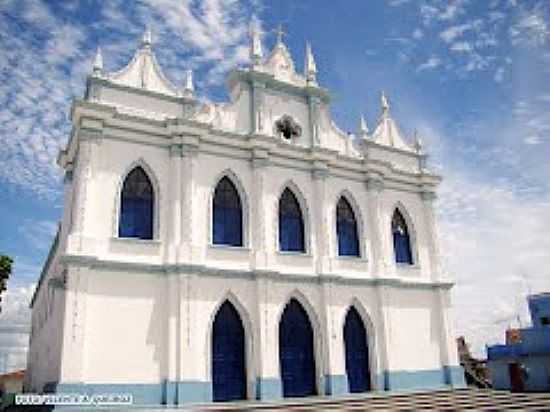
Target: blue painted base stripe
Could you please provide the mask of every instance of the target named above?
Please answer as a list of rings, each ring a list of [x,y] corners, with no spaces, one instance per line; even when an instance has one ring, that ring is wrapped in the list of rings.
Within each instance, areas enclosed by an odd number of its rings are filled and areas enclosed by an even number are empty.
[[[44,386],[43,391],[50,393],[105,394],[121,393],[126,394],[131,394],[135,405],[182,405],[194,403],[205,403],[212,402],[212,384],[208,381],[184,381],[178,382],[165,381],[155,384],[102,384],[80,383],[49,383]],[[439,389],[447,387],[461,388],[466,386],[463,369],[459,366],[454,365],[444,367],[440,369],[408,371],[384,371],[376,377],[377,383],[376,391],[403,391],[419,389]],[[257,378],[255,384],[255,398],[259,400],[277,400],[282,399],[282,382],[279,378],[271,377],[269,378]],[[325,375],[322,384],[325,394],[331,396],[342,396],[348,394],[348,384],[346,375]]]
[[[325,375],[324,379],[325,387],[325,394],[332,396],[339,396],[344,395],[348,393],[348,381],[346,375]]]
[[[256,383],[256,399],[261,400],[276,400],[282,398],[282,381],[278,378],[257,378]]]
[[[459,365],[452,366],[445,366],[444,368],[446,379],[446,383],[454,388],[464,388],[467,386],[463,367]]]
[[[166,381],[156,384],[102,384],[80,383],[49,383],[44,386],[43,391],[49,393],[68,393],[93,395],[96,394],[132,394],[134,405],[173,405],[191,403],[203,403],[212,401],[212,386],[210,382],[198,381],[185,381],[177,382]]]

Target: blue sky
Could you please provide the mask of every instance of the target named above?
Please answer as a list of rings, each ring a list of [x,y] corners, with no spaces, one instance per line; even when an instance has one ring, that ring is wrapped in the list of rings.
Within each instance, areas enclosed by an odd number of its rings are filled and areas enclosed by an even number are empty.
[[[449,272],[456,276],[457,284],[453,292],[457,333],[465,334],[478,353],[485,343],[502,339],[503,329],[518,312],[526,322],[525,293],[550,290],[550,218],[550,2],[542,0],[352,0],[341,2],[310,0],[208,0],[201,2],[184,0],[92,1],[3,0],[0,4],[0,219],[0,252],[13,256],[16,262],[0,325],[28,324],[28,301],[61,214],[61,175],[54,162],[58,151],[66,143],[70,128],[68,113],[72,96],[81,96],[97,45],[102,47],[106,70],[119,69],[131,58],[146,24],[152,27],[155,52],[167,76],[180,85],[186,68],[194,69],[198,96],[215,100],[225,99],[224,75],[230,68],[247,63],[247,25],[254,15],[264,32],[264,44],[268,49],[274,43],[273,29],[281,22],[287,33],[285,38],[298,68],[302,67],[305,41],[310,41],[317,61],[319,83],[332,92],[332,115],[343,130],[356,131],[360,112],[364,113],[371,129],[379,113],[379,91],[386,90],[395,117],[406,134],[418,129],[430,153],[432,167],[444,176],[438,207],[443,255]],[[0,335],[0,353],[8,347],[24,347],[26,338]],[[13,362],[20,364],[24,356],[14,355]]]

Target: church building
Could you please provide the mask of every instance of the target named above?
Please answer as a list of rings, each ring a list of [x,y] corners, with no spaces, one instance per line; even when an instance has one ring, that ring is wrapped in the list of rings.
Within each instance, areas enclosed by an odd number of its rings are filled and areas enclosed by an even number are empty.
[[[187,69],[182,87],[171,84],[156,61],[149,29],[127,67],[111,73],[104,69],[99,48],[82,98],[74,99],[71,110],[72,131],[66,148],[59,153],[58,164],[64,171],[64,212],[32,300],[32,327],[25,385],[28,391],[89,394],[131,393],[135,404],[176,405],[245,399],[265,400],[322,395],[339,396],[367,392],[464,386],[451,320],[450,292],[453,282],[442,272],[433,204],[441,178],[426,168],[426,156],[419,137],[403,135],[392,116],[389,101],[382,92],[379,120],[371,133],[361,116],[356,134],[343,133],[330,117],[330,93],[317,82],[317,70],[311,47],[306,44],[303,70],[298,71],[280,31],[271,52],[265,52],[258,29],[250,28],[250,60],[246,67],[235,68],[227,75],[228,102],[214,102],[195,96],[192,72]]]

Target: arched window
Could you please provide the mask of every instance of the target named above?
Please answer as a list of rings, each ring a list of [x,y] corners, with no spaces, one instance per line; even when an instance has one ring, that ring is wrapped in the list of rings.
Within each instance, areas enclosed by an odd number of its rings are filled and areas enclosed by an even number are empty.
[[[341,197],[337,205],[337,209],[336,213],[337,217],[337,222],[338,252],[339,256],[359,256],[359,245],[356,219],[350,204],[344,197]]]
[[[392,219],[392,228],[395,257],[396,263],[413,264],[411,249],[410,238],[406,222],[400,211],[396,209]]]
[[[304,239],[304,223],[300,206],[295,196],[290,189],[286,188],[279,201],[279,243],[281,251],[292,251],[305,252]]]
[[[150,180],[144,170],[138,166],[131,171],[127,176],[123,185],[121,197],[119,224],[119,237],[146,239],[153,239],[153,233],[154,190]]]
[[[243,246],[242,225],[242,210],[240,197],[234,185],[227,176],[221,179],[216,188],[213,201],[213,243],[234,246]]]

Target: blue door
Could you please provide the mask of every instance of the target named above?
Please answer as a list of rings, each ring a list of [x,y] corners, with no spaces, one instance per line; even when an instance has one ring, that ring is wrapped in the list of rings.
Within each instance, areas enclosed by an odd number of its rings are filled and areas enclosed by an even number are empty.
[[[283,393],[284,397],[302,397],[316,394],[314,346],[313,341],[313,331],[307,314],[298,301],[292,298],[285,308],[279,327],[279,351],[281,376],[283,387]]]
[[[356,309],[352,307],[347,314],[344,327],[344,334],[346,361],[346,370],[348,381],[349,392],[353,393],[364,392],[370,390],[370,381],[369,358],[366,329],[361,318]]]
[[[226,401],[242,399],[246,399],[245,344],[244,329],[239,314],[231,303],[227,301],[222,304],[218,311],[214,323],[212,337],[212,363],[213,401]]]

